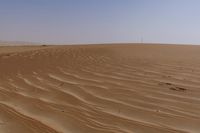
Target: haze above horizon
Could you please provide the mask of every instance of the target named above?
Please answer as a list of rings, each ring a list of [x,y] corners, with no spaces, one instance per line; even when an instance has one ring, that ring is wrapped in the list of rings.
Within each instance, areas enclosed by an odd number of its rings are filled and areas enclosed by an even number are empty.
[[[200,44],[200,25],[199,27],[200,20],[199,11],[200,1],[196,0],[169,0],[165,1],[155,0],[27,0],[0,0],[0,40],[13,41],[41,42],[50,43],[118,43],[122,42],[131,43],[139,42],[150,43],[198,44]]]

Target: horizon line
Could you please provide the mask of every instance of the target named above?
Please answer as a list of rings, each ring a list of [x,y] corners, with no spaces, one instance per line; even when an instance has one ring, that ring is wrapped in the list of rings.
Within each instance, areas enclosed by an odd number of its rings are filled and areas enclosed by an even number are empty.
[[[200,45],[200,42],[199,44],[193,43],[172,43],[156,42],[110,42],[94,43],[66,43],[68,42],[64,43],[57,43],[43,42],[27,41],[10,41],[0,40],[0,46],[1,44],[1,43],[5,43],[5,45],[12,45],[13,42],[13,45],[20,45],[20,44],[24,45],[28,44],[26,45],[32,45],[30,44],[37,45],[102,45],[117,44],[117,45],[120,44],[145,44],[149,45],[147,44],[152,45]]]

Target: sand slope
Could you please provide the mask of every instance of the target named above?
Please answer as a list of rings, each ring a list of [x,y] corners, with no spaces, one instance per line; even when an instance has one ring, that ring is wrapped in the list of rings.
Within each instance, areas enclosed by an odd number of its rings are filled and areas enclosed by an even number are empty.
[[[122,44],[120,45],[96,45],[74,46],[65,46],[5,47],[0,47],[0,133],[199,133],[200,131],[200,46],[156,45],[140,45]]]

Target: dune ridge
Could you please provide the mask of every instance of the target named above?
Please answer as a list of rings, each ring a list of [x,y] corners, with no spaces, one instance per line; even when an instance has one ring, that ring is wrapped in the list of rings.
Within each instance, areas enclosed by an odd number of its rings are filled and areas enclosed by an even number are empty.
[[[36,46],[0,47],[0,133],[148,133],[199,133],[200,129],[200,90],[199,86],[200,72],[200,46],[174,45],[130,44],[88,45],[64,46]]]

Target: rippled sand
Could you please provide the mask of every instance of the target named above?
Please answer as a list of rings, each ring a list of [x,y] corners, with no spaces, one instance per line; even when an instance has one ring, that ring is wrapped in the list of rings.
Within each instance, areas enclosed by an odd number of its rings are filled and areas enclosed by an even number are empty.
[[[64,46],[6,47],[0,47],[0,133],[200,133],[200,46],[157,45],[149,45],[114,44],[112,45],[93,45],[71,46]]]

